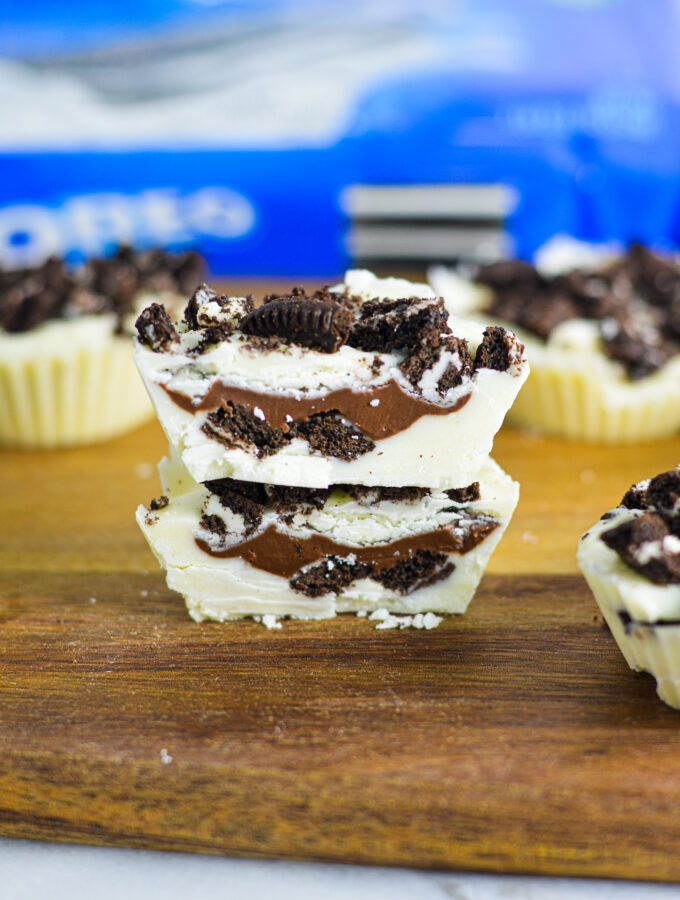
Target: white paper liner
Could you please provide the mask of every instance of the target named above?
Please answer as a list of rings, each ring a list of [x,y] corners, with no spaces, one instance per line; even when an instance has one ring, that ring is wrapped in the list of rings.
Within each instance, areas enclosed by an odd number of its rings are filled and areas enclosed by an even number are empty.
[[[132,359],[132,344],[128,338],[112,336],[104,345],[99,342],[91,350],[78,345],[70,352],[47,353],[36,359],[0,360],[0,444],[6,446],[47,449],[85,444],[106,440],[130,430],[152,417],[153,411]]]
[[[669,364],[668,371],[659,373],[637,382],[616,383],[602,375],[601,367],[592,367],[586,357],[581,361],[574,360],[569,368],[551,367],[530,355],[531,372],[508,415],[508,423],[540,431],[556,436],[596,443],[627,443],[660,439],[680,432],[680,368],[676,362]]]
[[[680,710],[680,625],[670,624],[643,624],[633,621],[625,625],[618,614],[626,609],[618,588],[607,576],[601,577],[589,568],[583,567],[583,573],[603,615],[626,661],[632,669],[646,671],[653,675],[657,682],[657,695],[668,704]]]

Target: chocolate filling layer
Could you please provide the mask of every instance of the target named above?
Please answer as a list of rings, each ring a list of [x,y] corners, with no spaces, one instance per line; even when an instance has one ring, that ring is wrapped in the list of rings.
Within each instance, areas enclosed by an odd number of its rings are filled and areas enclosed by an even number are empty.
[[[376,544],[364,547],[341,544],[323,535],[318,534],[308,538],[298,538],[280,531],[273,524],[259,534],[222,551],[213,551],[204,539],[194,538],[200,549],[212,556],[223,558],[241,557],[252,566],[289,579],[301,569],[327,556],[345,557],[353,555],[358,563],[370,564],[374,572],[378,573],[399,561],[410,557],[420,550],[465,554],[484,540],[499,525],[498,521],[486,516],[470,518],[470,524],[463,535],[454,533],[455,526],[447,526],[385,544]]]
[[[171,398],[179,407],[190,413],[200,410],[215,410],[228,401],[242,405],[251,413],[256,407],[261,410],[268,425],[287,431],[291,419],[298,421],[320,412],[337,411],[355,425],[372,440],[381,440],[392,436],[406,429],[424,415],[447,415],[462,409],[471,397],[470,393],[463,395],[452,406],[442,406],[422,400],[406,392],[394,381],[390,380],[387,384],[364,391],[355,391],[349,388],[340,389],[319,397],[298,399],[291,396],[261,393],[220,383],[214,384],[204,397],[197,402],[182,393],[163,387]]]

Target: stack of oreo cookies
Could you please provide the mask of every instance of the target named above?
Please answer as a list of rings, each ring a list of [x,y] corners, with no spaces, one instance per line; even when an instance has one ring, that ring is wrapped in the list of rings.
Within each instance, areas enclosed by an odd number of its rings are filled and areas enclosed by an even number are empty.
[[[489,457],[493,439],[528,372],[524,348],[508,330],[451,320],[443,303],[427,286],[350,271],[342,285],[309,294],[299,287],[286,294],[269,295],[256,308],[250,297],[231,297],[201,285],[190,299],[181,322],[173,322],[161,304],[150,305],[137,320],[136,362],[170,443],[170,456],[159,465],[164,495],[138,511],[138,522],[166,573],[169,586],[184,595],[191,615],[197,620],[266,617],[325,618],[340,612],[379,611],[410,615],[429,612],[463,613],[516,506],[519,488]]]

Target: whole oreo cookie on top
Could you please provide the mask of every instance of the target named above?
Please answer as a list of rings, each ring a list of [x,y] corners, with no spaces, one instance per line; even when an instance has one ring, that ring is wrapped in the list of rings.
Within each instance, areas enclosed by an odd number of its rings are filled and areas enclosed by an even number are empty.
[[[353,313],[344,306],[332,300],[307,298],[306,296],[292,296],[290,297],[268,298],[268,302],[245,316],[240,323],[241,330],[246,334],[262,337],[277,337],[283,340],[328,353],[335,353],[346,341],[355,318]]]

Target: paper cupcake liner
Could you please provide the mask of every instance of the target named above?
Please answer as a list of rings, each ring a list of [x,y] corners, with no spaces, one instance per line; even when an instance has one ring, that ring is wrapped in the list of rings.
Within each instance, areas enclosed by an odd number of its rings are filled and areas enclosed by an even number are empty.
[[[654,375],[654,383],[632,382],[628,384],[608,383],[601,371],[593,371],[585,361],[582,367],[566,369],[548,367],[530,358],[531,372],[508,415],[508,423],[518,426],[538,430],[556,436],[596,443],[626,443],[658,439],[670,436],[680,431],[680,404],[678,400],[677,378]]]
[[[109,439],[135,427],[152,417],[153,411],[132,359],[132,346],[128,338],[113,337],[103,345],[99,342],[91,349],[79,346],[70,353],[47,354],[35,359],[0,360],[0,445],[25,448],[57,448],[92,443]]]
[[[625,608],[619,589],[606,576],[602,577],[584,568],[583,573],[594,595],[600,609],[627,663],[632,669],[649,672],[656,679],[658,696],[669,705],[680,709],[680,625],[670,624],[645,624],[633,621],[624,624],[619,615]]]

